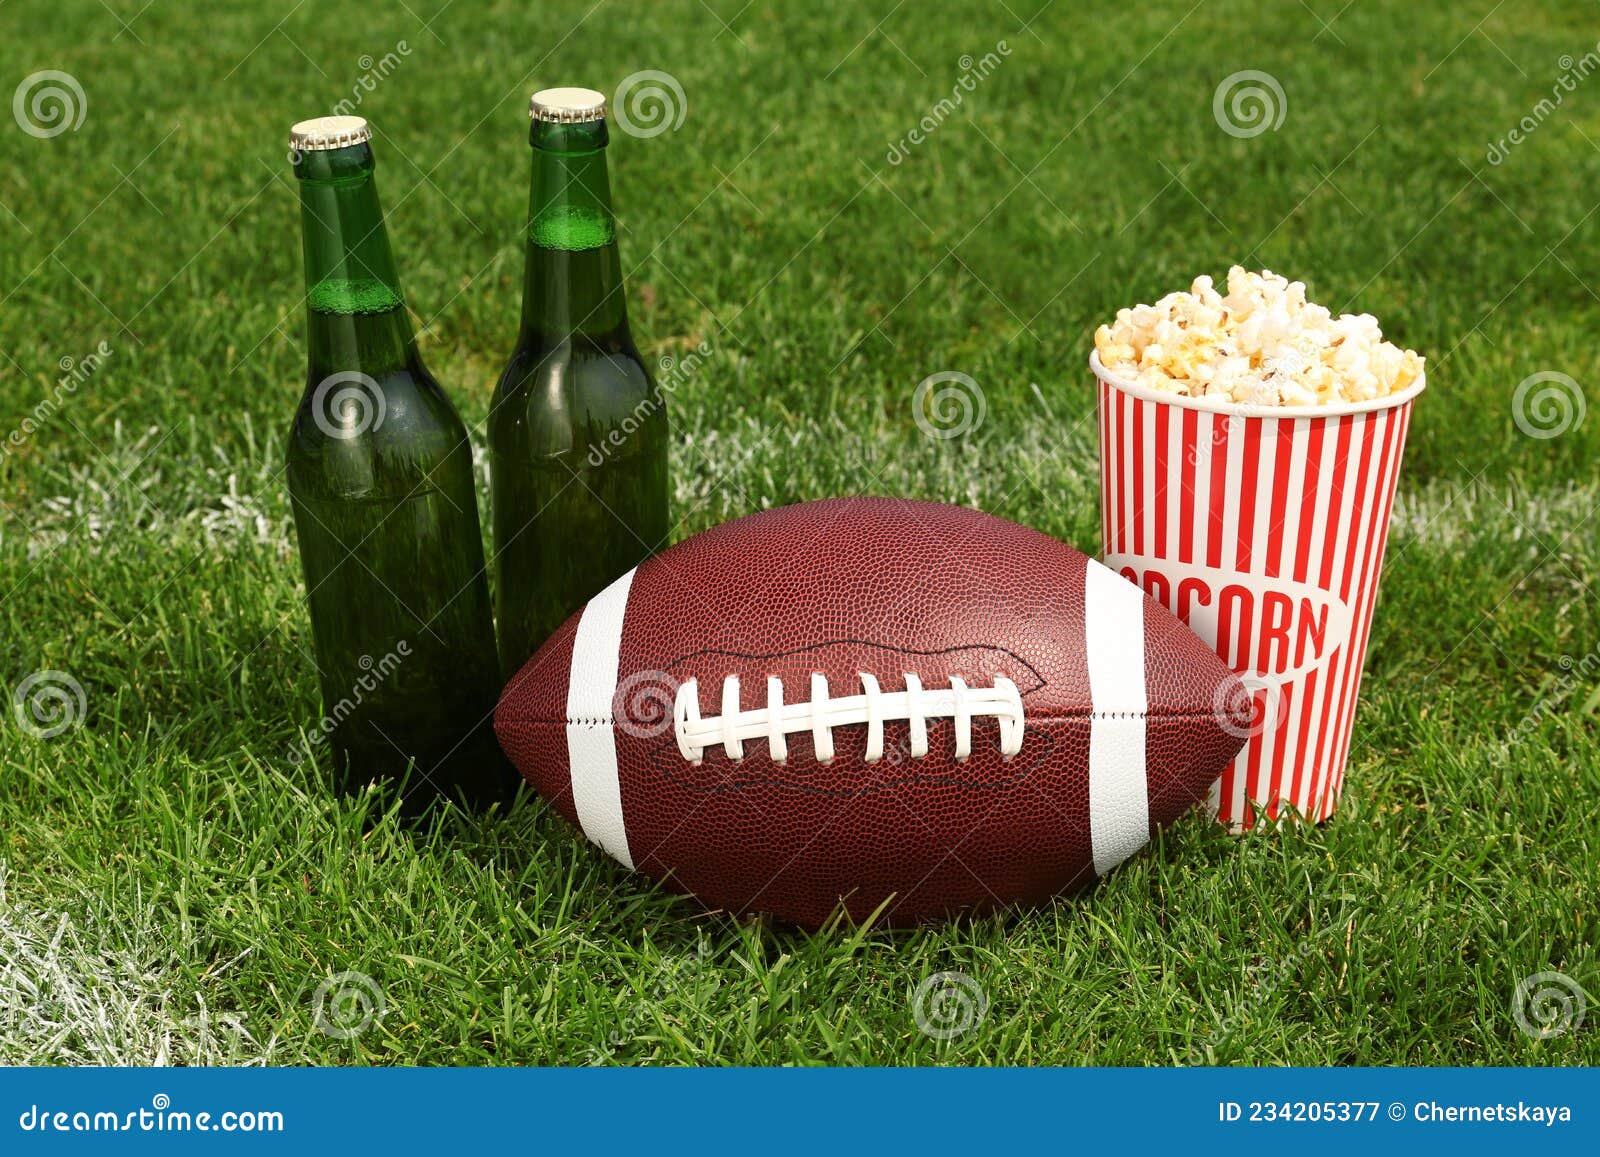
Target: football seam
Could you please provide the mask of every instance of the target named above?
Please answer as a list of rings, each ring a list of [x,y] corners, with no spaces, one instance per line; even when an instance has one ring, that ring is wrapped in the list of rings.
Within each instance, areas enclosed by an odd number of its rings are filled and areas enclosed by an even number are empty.
[[[1006,655],[1026,670],[1035,682],[1035,686],[1024,694],[1032,694],[1046,686],[1047,682],[1034,665],[1010,648],[991,643],[971,643],[927,650],[916,649],[855,638],[839,638],[780,652],[756,653],[741,652],[718,648],[706,648],[680,656],[663,666],[662,670],[667,671],[701,657],[715,656],[733,659],[765,661],[788,658],[827,648],[843,646],[858,646],[907,656],[930,657],[943,656],[965,651],[991,651]]]
[[[1036,668],[1009,648],[995,643],[974,642],[927,649],[915,648],[852,637],[840,637],[777,652],[742,652],[725,648],[709,647],[685,654],[674,660],[674,664],[705,655],[715,655],[753,659],[788,657],[829,647],[853,645],[911,655],[931,656],[949,654],[966,650],[1002,651],[1037,673]]]

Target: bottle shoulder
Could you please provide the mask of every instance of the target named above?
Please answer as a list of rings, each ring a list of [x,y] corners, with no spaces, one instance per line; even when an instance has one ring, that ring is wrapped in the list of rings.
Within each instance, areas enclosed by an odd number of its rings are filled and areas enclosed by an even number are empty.
[[[520,341],[496,387],[489,420],[489,444],[496,453],[561,453],[582,448],[624,426],[665,424],[665,403],[632,341],[596,342],[576,337],[562,342],[541,343],[538,339]]]
[[[312,375],[298,405],[288,439],[287,466],[290,489],[298,496],[348,499],[398,497],[435,489],[455,490],[471,484],[471,448],[465,425],[439,383],[420,366],[408,366],[377,375],[351,370]]]
[[[544,384],[552,377],[578,377],[593,388],[608,386],[618,390],[649,390],[651,375],[627,328],[623,326],[606,334],[596,335],[575,334],[556,336],[525,332],[520,335],[497,384],[496,394],[522,392]]]

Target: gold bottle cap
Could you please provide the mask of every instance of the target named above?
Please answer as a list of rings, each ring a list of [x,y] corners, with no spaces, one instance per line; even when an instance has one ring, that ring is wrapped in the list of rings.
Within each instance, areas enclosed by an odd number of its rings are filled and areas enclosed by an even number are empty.
[[[362,116],[336,115],[316,118],[298,122],[292,126],[289,144],[292,150],[303,152],[337,149],[363,143],[371,139],[371,132],[366,120]]]

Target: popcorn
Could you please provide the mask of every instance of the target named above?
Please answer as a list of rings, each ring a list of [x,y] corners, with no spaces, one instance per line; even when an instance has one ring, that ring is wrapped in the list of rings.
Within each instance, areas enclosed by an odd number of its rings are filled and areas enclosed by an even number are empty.
[[[1258,405],[1308,405],[1370,401],[1404,390],[1421,376],[1425,359],[1384,340],[1376,319],[1369,314],[1333,316],[1327,308],[1306,301],[1304,284],[1266,271],[1253,274],[1236,265],[1229,270],[1226,295],[1218,294],[1209,275],[1197,277],[1188,292],[1172,292],[1155,303],[1118,310],[1115,321],[1096,330],[1095,343],[1101,365],[1107,370],[1153,390]]]

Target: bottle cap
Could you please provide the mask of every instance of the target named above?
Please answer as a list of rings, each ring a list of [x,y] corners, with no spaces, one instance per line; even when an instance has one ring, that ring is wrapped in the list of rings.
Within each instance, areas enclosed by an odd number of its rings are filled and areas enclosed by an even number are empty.
[[[299,152],[338,149],[363,143],[371,139],[371,132],[366,120],[362,116],[336,115],[316,118],[298,122],[292,126],[289,144],[291,149]]]
[[[582,87],[559,87],[541,90],[533,94],[530,103],[530,116],[533,120],[561,123],[579,123],[605,120],[606,99],[603,93]]]

